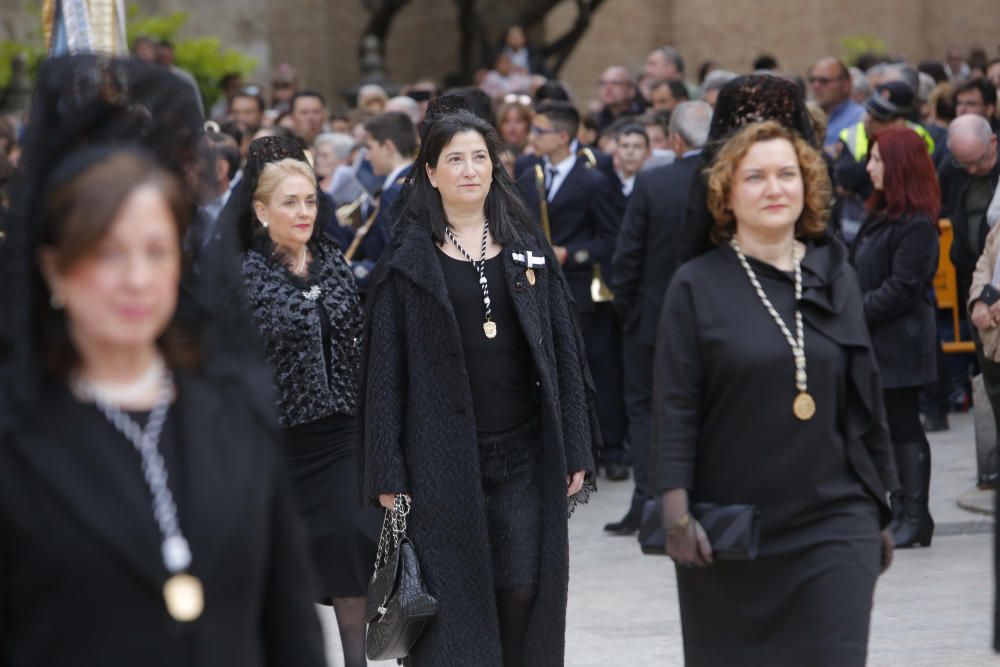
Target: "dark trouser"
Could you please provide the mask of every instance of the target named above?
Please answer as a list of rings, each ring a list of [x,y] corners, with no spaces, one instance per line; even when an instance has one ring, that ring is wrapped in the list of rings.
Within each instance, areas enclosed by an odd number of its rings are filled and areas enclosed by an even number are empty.
[[[1000,437],[1000,363],[988,359],[984,356],[981,343],[977,333],[974,337],[976,345],[976,354],[978,362],[983,378],[984,388],[993,411],[994,419],[997,426],[998,437]]]
[[[654,346],[639,342],[634,335],[626,334],[623,348],[624,368],[624,390],[625,406],[628,419],[630,454],[635,484],[629,514],[641,517],[643,504],[650,493],[649,466],[649,450],[652,398]]]
[[[624,442],[626,434],[626,422],[624,402],[622,391],[622,347],[621,332],[612,303],[595,303],[592,312],[580,314],[580,323],[585,342],[588,363],[597,392],[596,406],[604,448],[601,459],[605,463],[619,463],[624,461],[625,455]]]

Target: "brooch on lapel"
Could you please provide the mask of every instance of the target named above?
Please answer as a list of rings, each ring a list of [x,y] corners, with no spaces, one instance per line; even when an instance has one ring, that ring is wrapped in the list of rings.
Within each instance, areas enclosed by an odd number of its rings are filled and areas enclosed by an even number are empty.
[[[536,282],[535,268],[541,269],[545,267],[545,260],[544,256],[536,256],[530,250],[523,253],[512,252],[512,258],[514,263],[525,267],[525,275],[527,280],[530,285],[534,286]]]

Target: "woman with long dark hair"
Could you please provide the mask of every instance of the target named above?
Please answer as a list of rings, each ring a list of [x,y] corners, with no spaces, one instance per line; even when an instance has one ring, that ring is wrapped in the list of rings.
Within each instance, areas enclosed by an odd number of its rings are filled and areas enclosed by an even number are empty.
[[[867,167],[874,189],[867,203],[868,213],[851,248],[850,260],[856,269],[863,296],[864,310],[880,370],[886,413],[902,488],[891,490],[894,517],[892,532],[896,548],[930,545],[934,524],[928,509],[930,473],[930,447],[920,421],[918,399],[921,388],[937,378],[937,336],[932,292],[939,251],[937,221],[940,205],[940,191],[935,170],[923,140],[908,127],[891,127],[875,135]]]
[[[436,115],[432,107],[392,244],[372,277],[364,359],[364,495],[371,501],[390,508],[397,493],[412,498],[408,527],[429,591],[439,600],[439,612],[409,655],[410,665],[559,665],[563,664],[568,577],[567,513],[594,467],[592,450],[599,438],[581,338],[573,320],[568,289],[549,244],[529,218],[512,179],[500,165],[498,135],[489,124],[465,110]]]

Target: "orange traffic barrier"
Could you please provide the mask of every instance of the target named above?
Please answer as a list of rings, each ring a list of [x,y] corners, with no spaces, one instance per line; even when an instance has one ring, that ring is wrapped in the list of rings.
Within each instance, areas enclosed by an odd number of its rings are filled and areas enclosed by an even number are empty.
[[[961,304],[959,300],[956,271],[950,259],[950,250],[953,239],[953,230],[950,221],[945,218],[939,221],[940,233],[940,253],[938,267],[934,280],[934,286],[938,309],[949,309],[952,315],[953,335],[953,341],[941,343],[944,353],[975,353],[974,341],[961,338],[960,319]]]

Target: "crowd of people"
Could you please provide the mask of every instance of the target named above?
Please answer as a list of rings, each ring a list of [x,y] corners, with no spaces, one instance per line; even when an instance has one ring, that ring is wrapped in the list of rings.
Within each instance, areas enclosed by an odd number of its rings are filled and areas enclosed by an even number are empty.
[[[80,663],[110,665],[142,664],[153,650],[168,664],[324,665],[321,633],[310,603],[334,607],[346,666],[365,665],[366,592],[375,565],[383,514],[408,500],[408,533],[438,610],[404,661],[411,665],[560,665],[564,663],[570,514],[597,489],[598,478],[633,482],[632,500],[604,530],[609,540],[657,523],[676,567],[686,665],[865,665],[874,586],[898,548],[932,545],[929,431],[947,429],[949,409],[968,406],[970,372],[977,368],[1000,426],[1000,113],[1000,59],[951,49],[942,61],[822,57],[799,75],[765,53],[743,74],[705,63],[693,77],[677,48],[650,51],[639,71],[613,64],[599,74],[591,100],[554,77],[515,25],[472,85],[444,90],[428,78],[392,90],[366,83],[344,105],[327,98],[287,64],[277,67],[268,86],[224,76],[219,102],[206,110],[191,76],[172,65],[170,45],[137,38],[131,58],[52,58],[40,71],[30,114],[0,120],[0,344],[0,665]],[[974,359],[944,355],[934,288],[943,224],[949,225],[960,315],[976,350]],[[742,549],[716,528],[740,514]],[[46,633],[59,618],[76,641],[51,642]]]

